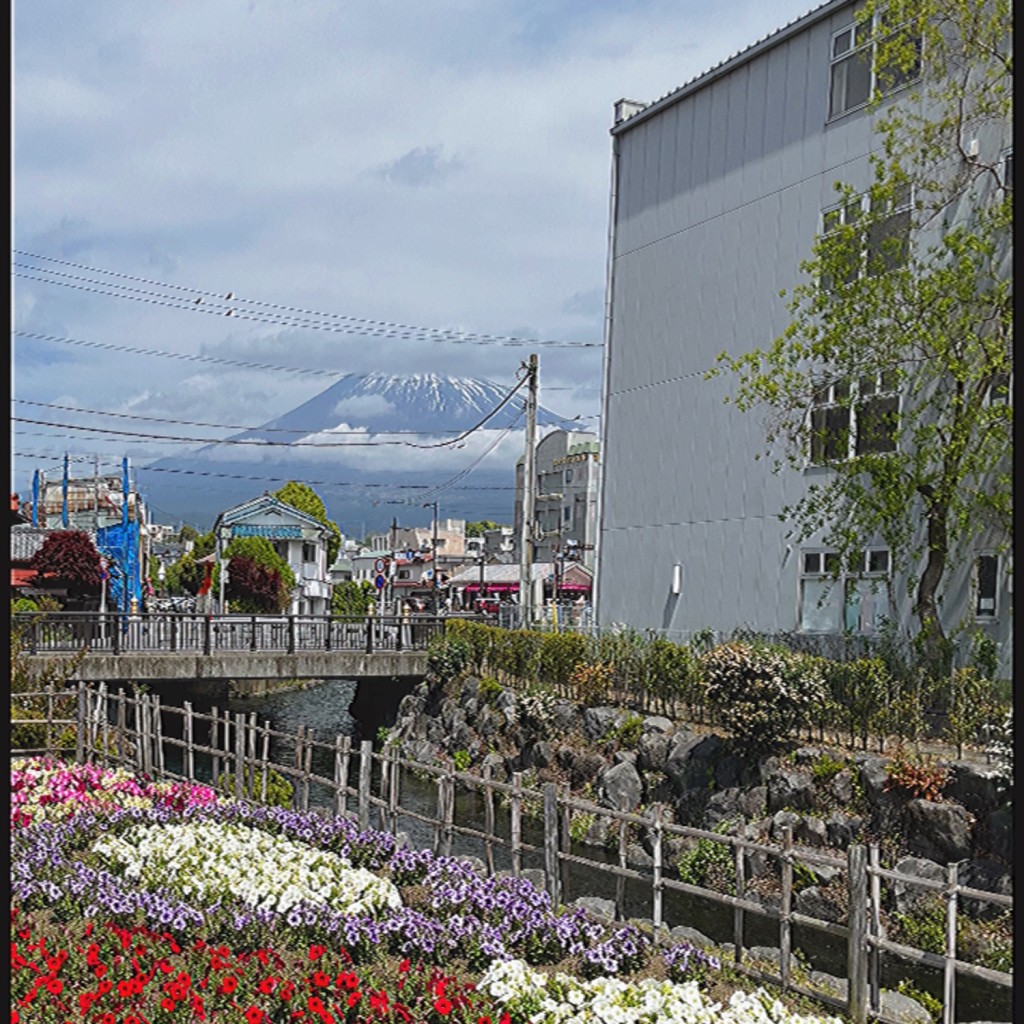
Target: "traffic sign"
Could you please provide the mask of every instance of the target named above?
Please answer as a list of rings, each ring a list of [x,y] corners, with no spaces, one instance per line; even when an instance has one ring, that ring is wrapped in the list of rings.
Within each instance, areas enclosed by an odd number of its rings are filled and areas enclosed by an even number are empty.
[[[388,560],[384,558],[379,558],[375,560],[374,566],[376,573],[380,574],[385,572],[388,564]]]
[[[384,576],[380,574],[378,574],[375,579],[375,587],[379,590],[383,589],[386,584],[386,580]]]

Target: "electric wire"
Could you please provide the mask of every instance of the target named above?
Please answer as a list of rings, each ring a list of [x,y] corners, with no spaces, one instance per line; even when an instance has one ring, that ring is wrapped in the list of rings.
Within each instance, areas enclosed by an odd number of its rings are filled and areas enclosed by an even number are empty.
[[[313,310],[236,296],[231,292],[213,291],[166,283],[42,255],[14,248],[13,254],[43,263],[67,267],[101,277],[67,273],[48,266],[33,266],[17,260],[13,262],[15,276],[44,283],[94,292],[112,297],[151,303],[189,311],[228,316],[273,324],[364,335],[464,344],[574,348],[600,348],[602,342],[579,342],[535,339],[424,327]],[[242,306],[255,307],[255,311],[239,311]],[[33,274],[47,274],[48,278],[34,277]],[[142,284],[148,288],[136,288],[134,284]],[[118,281],[134,282],[131,286]]]
[[[504,408],[515,394],[527,382],[525,377],[502,399],[499,404],[474,425],[452,438],[432,444],[423,444],[405,440],[347,441],[275,441],[256,438],[203,438],[154,434],[35,419],[26,417],[11,416],[12,422],[87,433],[99,433],[110,436],[159,441],[173,441],[196,444],[253,446],[267,448],[289,448],[304,447],[325,448],[402,446],[425,450],[432,450],[455,446],[480,429]]]
[[[138,466],[133,469],[136,474],[153,473],[163,473],[219,479],[227,479],[260,482],[285,483],[295,477],[260,476],[224,473],[210,471],[183,469],[170,467]],[[373,489],[381,489],[426,491],[437,485],[423,484],[406,484],[385,482],[322,480],[311,480],[303,479],[303,483],[327,488],[358,487]],[[61,463],[64,455],[58,455],[20,450],[16,450],[12,453],[19,457]],[[478,485],[451,488],[457,490],[515,491],[514,485]],[[90,461],[93,456],[68,456],[71,461]]]

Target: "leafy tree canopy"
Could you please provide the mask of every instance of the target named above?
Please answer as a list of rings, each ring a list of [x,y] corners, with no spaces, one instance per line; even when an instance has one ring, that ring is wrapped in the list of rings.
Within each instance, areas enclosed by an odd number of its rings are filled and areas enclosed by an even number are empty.
[[[335,584],[333,589],[331,611],[334,616],[364,616],[370,604],[374,603],[376,599],[374,586],[368,580],[358,581],[349,580]]]
[[[471,522],[466,524],[465,532],[467,537],[483,537],[487,530],[497,529],[499,524],[489,520],[484,520],[476,522]]]
[[[279,569],[259,562],[247,555],[237,553],[231,556],[228,581],[225,586],[225,596],[233,610],[253,614],[279,614],[287,605],[290,597],[291,587],[285,584]]]
[[[842,564],[880,537],[910,584],[923,650],[941,668],[946,637],[937,610],[950,567],[980,541],[1010,538],[1012,418],[1007,389],[1012,367],[1011,184],[1006,178],[1012,95],[1009,0],[978,3],[959,0],[870,0],[857,17],[874,27],[878,147],[871,160],[871,186],[837,182],[836,212],[801,266],[803,278],[788,298],[790,325],[767,349],[719,357],[739,382],[732,400],[740,410],[766,410],[767,453],[777,468],[804,469],[809,459],[833,471],[809,484],[802,499],[783,511],[801,541],[816,536],[840,552]],[[886,84],[900,74],[917,82],[885,98]],[[832,420],[811,410],[827,403],[835,410]],[[898,396],[898,402],[873,398],[884,392]]]
[[[331,534],[328,539],[327,558],[329,566],[333,564],[341,544],[341,531],[336,523],[328,518],[324,502],[313,488],[306,484],[295,481],[289,481],[272,495],[279,500],[317,519],[330,529]]]

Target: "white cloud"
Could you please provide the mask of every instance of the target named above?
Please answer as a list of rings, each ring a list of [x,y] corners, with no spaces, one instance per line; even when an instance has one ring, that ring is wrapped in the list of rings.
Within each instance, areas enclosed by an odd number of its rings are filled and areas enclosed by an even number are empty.
[[[560,0],[482,4],[468,0],[340,5],[329,0],[108,5],[35,0],[15,5],[13,23],[13,233],[15,248],[121,275],[104,275],[62,264],[14,280],[14,321],[20,330],[90,342],[344,373],[428,371],[511,382],[530,348],[439,344],[414,331],[362,336],[171,309],[151,282],[254,299],[270,320],[308,310],[408,325],[560,340],[601,342],[612,106],[621,97],[652,101],[806,11],[803,0],[766,5],[747,0],[597,0],[587,6]],[[14,396],[53,404],[59,394],[86,408],[222,424],[258,425],[317,395],[335,378],[229,367],[15,337]],[[542,403],[567,416],[599,412],[600,350],[544,348],[540,351]],[[180,449],[167,442],[20,425],[16,451],[55,454],[69,446],[80,453]],[[16,454],[11,487],[25,489],[37,459]],[[391,458],[391,450],[367,448],[355,459]],[[138,432],[172,433],[171,425],[151,424]]]

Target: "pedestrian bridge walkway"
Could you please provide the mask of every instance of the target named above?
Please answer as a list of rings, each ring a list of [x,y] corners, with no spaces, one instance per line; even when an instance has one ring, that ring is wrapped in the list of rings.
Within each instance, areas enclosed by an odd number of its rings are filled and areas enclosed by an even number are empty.
[[[116,613],[59,613],[16,615],[13,626],[22,633],[22,652],[31,668],[47,662],[75,663],[72,678],[87,681],[122,681],[215,679],[393,678],[425,675],[428,642],[444,631],[444,618],[421,615],[390,617],[343,618],[327,616],[201,615],[177,613],[155,613],[127,616]]]

